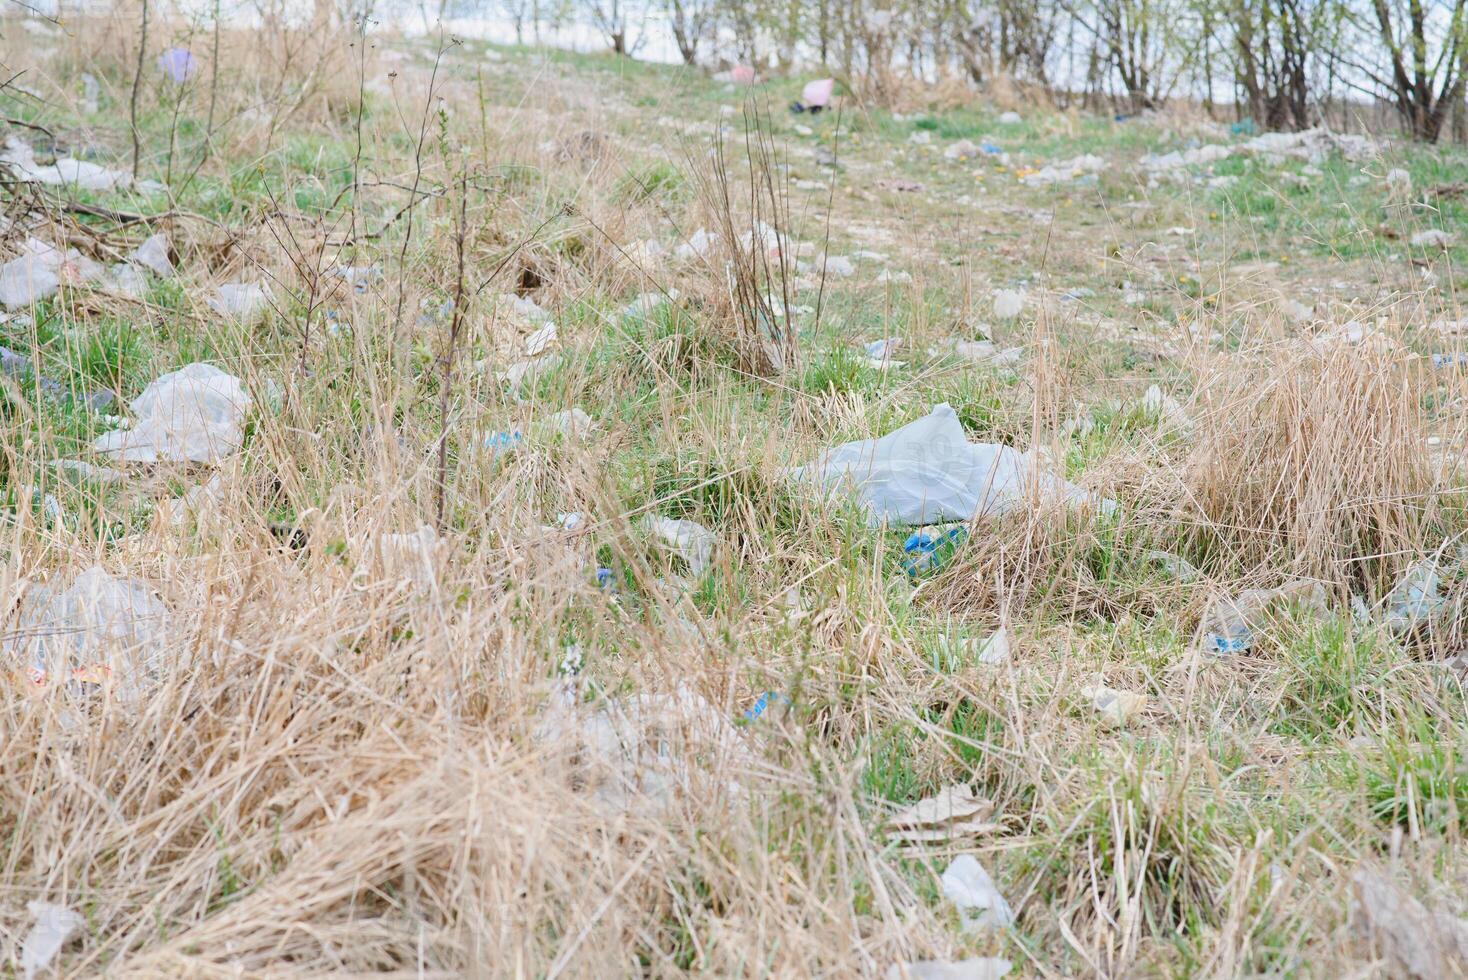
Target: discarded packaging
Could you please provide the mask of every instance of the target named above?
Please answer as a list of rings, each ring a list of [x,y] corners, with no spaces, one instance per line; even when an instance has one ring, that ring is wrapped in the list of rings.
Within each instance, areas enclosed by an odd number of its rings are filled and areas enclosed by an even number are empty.
[[[1023,312],[1025,305],[1025,297],[1023,293],[1015,290],[1001,289],[995,292],[993,300],[994,315],[1001,320],[1008,320],[1016,318]]]
[[[216,290],[214,297],[208,300],[209,308],[220,314],[245,325],[251,325],[264,317],[270,305],[270,295],[264,287],[255,283],[229,283],[220,285]]]
[[[1008,928],[1014,921],[1013,912],[987,872],[972,855],[964,854],[955,859],[941,875],[942,894],[959,909],[965,931]]]
[[[80,914],[62,906],[38,901],[27,902],[27,909],[35,920],[23,941],[20,959],[21,969],[26,980],[31,980],[48,967],[73,934],[85,925],[85,918]]]
[[[1447,600],[1441,593],[1441,571],[1436,557],[1427,557],[1413,564],[1385,599],[1386,615],[1384,623],[1393,632],[1404,633],[1436,616],[1446,605]]]
[[[1235,597],[1220,599],[1205,614],[1200,625],[1200,647],[1206,653],[1227,655],[1245,652],[1252,646],[1253,630],[1263,623],[1270,608],[1279,601],[1298,601],[1323,614],[1328,614],[1325,591],[1320,583],[1299,578],[1277,588],[1248,590]]]
[[[431,591],[437,580],[437,569],[441,542],[433,528],[421,523],[413,533],[382,533],[357,556],[357,575],[368,577],[377,576],[400,585],[409,585],[420,591]]]
[[[792,478],[812,484],[827,494],[851,493],[866,510],[870,524],[920,525],[968,520],[977,516],[1000,516],[1030,505],[1032,493],[1042,501],[1095,506],[1108,513],[1116,506],[1041,468],[1036,461],[1010,446],[969,442],[952,407],[940,403],[928,415],[878,439],[854,441],[826,451],[809,464],[789,471]]]
[[[181,461],[215,463],[238,450],[243,442],[243,421],[252,401],[237,378],[205,363],[194,363],[154,380],[131,405],[135,422],[129,427],[102,434],[93,443],[94,451],[131,462]]]
[[[1011,968],[1011,961],[998,957],[975,957],[957,961],[915,961],[892,965],[887,971],[885,980],[1000,980],[1008,974]]]
[[[599,804],[609,812],[624,812],[645,801],[663,805],[679,793],[687,793],[704,786],[719,786],[737,794],[740,786],[725,775],[734,767],[747,766],[752,758],[737,728],[715,707],[689,687],[680,684],[672,694],[645,694],[607,700],[594,707],[583,702],[573,680],[558,685],[537,731],[537,739],[566,747],[567,757],[576,767],[576,784],[590,790]]]
[[[695,577],[702,575],[709,566],[713,550],[717,540],[711,531],[694,521],[671,519],[649,514],[644,516],[642,523],[645,530],[675,552],[684,560]]]
[[[1360,868],[1352,877],[1353,899],[1351,909],[1358,933],[1386,960],[1384,975],[1413,978],[1417,980],[1447,980],[1468,975],[1468,920],[1441,911],[1433,912],[1380,873]]]
[[[909,844],[944,842],[990,833],[1000,829],[999,825],[988,820],[994,811],[993,801],[977,796],[969,786],[956,784],[945,787],[934,796],[924,799],[893,816],[883,829],[891,840]]]
[[[21,661],[25,681],[32,690],[43,690],[54,680],[81,685],[108,685],[121,702],[135,702],[157,675],[170,624],[170,612],[149,586],[137,579],[116,579],[97,565],[77,575],[70,587],[63,590],[44,584],[30,585],[21,602],[17,626],[0,648],[9,662]]]
[[[1145,709],[1147,701],[1146,695],[1134,692],[1118,690],[1108,687],[1098,679],[1096,683],[1081,690],[1081,695],[1089,700],[1092,706],[1108,724],[1119,727],[1127,724]]]

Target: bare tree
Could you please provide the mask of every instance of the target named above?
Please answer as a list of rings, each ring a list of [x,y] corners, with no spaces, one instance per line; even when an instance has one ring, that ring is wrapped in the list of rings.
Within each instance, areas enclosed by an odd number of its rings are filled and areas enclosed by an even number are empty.
[[[608,45],[615,54],[628,55],[632,52],[629,40],[629,19],[634,13],[634,0],[583,0],[583,5],[593,25],[606,37]]]
[[[1364,74],[1387,94],[1412,137],[1434,143],[1439,138],[1454,108],[1463,101],[1468,84],[1468,0],[1372,0],[1370,18],[1350,15],[1368,35],[1374,31],[1381,44],[1385,64],[1363,64],[1345,56],[1342,61]]]
[[[675,41],[685,64],[691,66],[696,63],[699,46],[701,41],[712,36],[718,22],[719,6],[717,0],[663,0],[664,5]]]
[[[1233,0],[1229,15],[1232,32],[1234,75],[1253,118],[1267,130],[1304,129],[1311,124],[1309,67],[1322,39],[1326,5],[1305,0]]]

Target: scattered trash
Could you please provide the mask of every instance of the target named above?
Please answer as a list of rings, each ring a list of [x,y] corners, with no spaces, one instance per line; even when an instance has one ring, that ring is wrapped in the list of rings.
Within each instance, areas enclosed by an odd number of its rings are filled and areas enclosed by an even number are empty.
[[[961,423],[947,403],[935,406],[930,414],[879,439],[854,441],[826,451],[808,465],[790,470],[792,478],[813,484],[828,493],[852,493],[863,506],[873,527],[885,522],[917,526],[970,519],[977,516],[1000,516],[1030,504],[1030,489],[1041,497],[1074,505],[1095,505],[1108,514],[1116,506],[1038,467],[1035,461],[1007,445],[968,442]]]
[[[987,872],[972,855],[964,854],[956,858],[941,875],[942,894],[959,909],[965,931],[970,931],[1007,928],[1013,924],[1014,918],[1012,911]]]
[[[596,428],[595,423],[589,415],[578,407],[555,413],[548,420],[552,428],[565,438],[583,438],[593,432]]]
[[[1413,247],[1432,249],[1446,249],[1452,247],[1456,241],[1456,235],[1439,229],[1430,229],[1413,234],[1409,240],[1409,244]]]
[[[25,980],[31,980],[48,967],[74,934],[85,925],[85,918],[80,914],[62,906],[38,901],[29,901],[26,907],[35,920],[31,928],[23,940],[20,961]]]
[[[789,698],[779,692],[773,691],[765,691],[750,708],[745,710],[742,715],[746,722],[753,722],[759,719],[772,704],[782,704],[788,707],[791,703]]]
[[[575,682],[567,679],[557,687],[537,729],[538,740],[563,746],[566,760],[575,768],[574,785],[587,789],[607,812],[623,812],[645,803],[666,804],[678,794],[721,783],[727,792],[740,793],[739,783],[726,780],[728,771],[748,766],[752,757],[737,728],[712,704],[684,684],[670,694],[642,694],[589,705],[583,702]]]
[[[515,362],[497,376],[499,380],[507,382],[512,395],[518,398],[522,388],[527,382],[533,383],[543,375],[555,369],[562,362],[559,355],[551,354],[528,360],[523,360]]]
[[[1433,618],[1445,607],[1447,600],[1441,593],[1441,571],[1436,557],[1427,557],[1416,562],[1408,568],[1401,579],[1385,599],[1386,616],[1383,624],[1393,632],[1404,633]]]
[[[32,690],[44,690],[53,679],[81,687],[111,685],[112,692],[122,703],[136,702],[157,676],[171,623],[169,610],[148,585],[137,579],[116,579],[98,565],[78,574],[69,588],[62,590],[46,584],[31,584],[21,601],[17,627],[0,646],[7,658],[23,662],[26,681]]]
[[[917,531],[908,536],[903,545],[903,550],[909,557],[903,560],[902,566],[909,579],[915,580],[932,573],[942,567],[967,537],[967,530],[960,526],[949,528],[941,533],[930,534],[925,531]]]
[[[1160,565],[1165,572],[1180,582],[1187,583],[1194,581],[1201,575],[1198,569],[1185,559],[1170,552],[1159,550],[1150,550],[1145,553],[1145,558]]]
[[[956,784],[945,787],[933,796],[924,799],[892,816],[883,829],[890,840],[905,844],[939,843],[963,839],[1001,830],[1001,826],[988,820],[995,808],[992,801],[977,796],[969,785]]]
[[[1023,120],[1020,114],[1014,111],[1006,111],[999,116],[997,121],[1001,124],[1011,125],[1012,124],[1020,124]]]
[[[344,281],[355,294],[365,294],[371,285],[382,281],[384,277],[381,268],[375,265],[363,266],[347,266],[335,266],[330,272],[330,276]]]
[[[1094,177],[1108,166],[1108,161],[1101,157],[1091,154],[1083,154],[1069,160],[1047,166],[1037,171],[1023,175],[1020,179],[1023,184],[1033,187],[1044,186],[1070,182]]]
[[[356,576],[377,577],[398,585],[408,585],[420,591],[432,591],[437,581],[437,568],[441,550],[441,542],[434,529],[421,522],[413,533],[384,533],[372,539],[357,555]]]
[[[224,490],[221,474],[216,473],[206,483],[192,487],[181,496],[163,504],[161,510],[169,524],[176,527],[184,525],[190,520],[197,520],[216,511],[222,502]]]
[[[692,575],[699,578],[709,566],[713,550],[717,540],[711,531],[694,521],[672,519],[650,514],[643,516],[642,524],[645,530],[675,552],[686,562]]]
[[[4,150],[0,152],[0,166],[7,166],[19,181],[54,186],[67,186],[85,190],[106,191],[135,186],[130,173],[70,157],[57,158],[52,165],[39,165],[30,146],[15,136],[6,138]],[[139,189],[150,190],[162,186],[146,180],[135,185]]]
[[[791,110],[796,113],[809,112],[816,115],[827,107],[834,90],[835,80],[830,78],[825,78],[809,82],[803,87],[800,99],[791,105]]]
[[[243,420],[252,401],[237,378],[205,363],[195,363],[155,379],[131,405],[134,421],[130,427],[102,434],[93,441],[93,451],[131,462],[185,461],[215,463],[238,450],[243,442]]]
[[[106,485],[118,483],[125,479],[126,475],[123,471],[107,467],[99,467],[81,460],[60,459],[51,461],[52,466],[78,480],[89,480]]]
[[[1145,708],[1147,701],[1146,695],[1128,691],[1117,690],[1106,686],[1098,677],[1095,683],[1081,690],[1082,696],[1088,699],[1093,707],[1109,725],[1120,727],[1126,725]]]
[[[256,283],[226,283],[216,288],[215,295],[206,302],[210,309],[245,326],[253,325],[264,317],[270,306],[270,295],[267,289]]]
[[[611,592],[615,590],[615,575],[612,569],[605,567],[597,567],[595,574],[595,581],[600,589]]]
[[[136,299],[142,299],[147,295],[148,283],[146,276],[136,266],[126,263],[117,263],[111,267],[110,275],[104,287],[116,293]]]
[[[170,242],[164,233],[156,233],[148,238],[127,257],[127,262],[135,266],[139,266],[152,272],[162,278],[172,277],[174,269],[170,256]]]
[[[1009,632],[1007,628],[1002,627],[981,643],[977,652],[976,659],[979,664],[990,666],[997,666],[1008,662],[1010,658],[1010,651]]]
[[[1246,652],[1252,645],[1254,629],[1262,623],[1271,606],[1280,601],[1297,601],[1322,614],[1328,614],[1325,591],[1319,582],[1297,578],[1277,588],[1248,590],[1233,598],[1219,599],[1205,614],[1199,628],[1200,647],[1204,652],[1219,655],[1228,655]]]
[[[676,301],[680,295],[677,289],[670,288],[666,293],[660,292],[644,292],[635,297],[631,302],[621,309],[620,314],[625,318],[649,318],[662,306],[671,301]]]
[[[186,49],[178,47],[170,47],[161,52],[157,59],[157,65],[160,71],[175,84],[181,84],[191,78],[195,70],[196,62],[192,54]]]
[[[1441,911],[1433,912],[1380,873],[1362,868],[1353,873],[1351,913],[1357,930],[1386,960],[1386,975],[1409,977],[1415,980],[1446,980],[1464,975],[1468,970],[1468,920]]]
[[[1023,312],[1025,305],[1025,295],[1019,291],[1007,289],[1000,289],[995,292],[993,299],[993,310],[996,317],[1003,320],[1010,320],[1016,318]]]
[[[544,353],[551,345],[555,344],[558,338],[558,331],[555,322],[549,322],[527,337],[525,343],[525,352],[528,358],[534,358]]]
[[[881,370],[904,367],[905,362],[893,360],[892,355],[901,344],[900,338],[886,338],[865,344],[864,349],[869,365]]]
[[[699,228],[685,243],[678,246],[674,251],[674,258],[681,261],[688,261],[707,257],[718,238],[717,234],[710,232],[703,228]]]
[[[944,158],[951,160],[966,160],[976,158],[985,152],[981,146],[967,139],[960,139],[947,147],[944,151]]]
[[[524,435],[518,430],[511,431],[492,431],[485,436],[482,441],[482,447],[488,451],[492,460],[516,451],[524,445]]]
[[[998,957],[975,957],[957,961],[911,961],[890,966],[884,980],[1000,980],[1008,974],[1011,968],[1011,961]]]
[[[1175,398],[1163,392],[1159,385],[1152,385],[1145,392],[1141,401],[1141,407],[1147,414],[1156,418],[1163,432],[1174,432],[1185,434],[1191,431],[1192,421],[1183,407]]]
[[[1385,173],[1384,182],[1388,192],[1388,199],[1390,203],[1401,205],[1408,203],[1411,197],[1413,184],[1410,172],[1401,168],[1394,168]]]

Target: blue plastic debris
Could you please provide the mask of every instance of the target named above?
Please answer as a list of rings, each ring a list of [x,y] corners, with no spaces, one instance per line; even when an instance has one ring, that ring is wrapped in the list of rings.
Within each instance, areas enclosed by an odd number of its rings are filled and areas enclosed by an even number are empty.
[[[493,456],[519,449],[524,440],[522,434],[518,429],[507,432],[494,431],[486,435],[483,442],[484,448],[490,451]]]
[[[609,591],[614,590],[615,576],[611,568],[605,567],[598,567],[595,574],[596,582],[599,588]]]
[[[962,527],[954,527],[941,534],[935,536],[922,531],[913,532],[904,542],[903,549],[910,557],[904,560],[902,567],[909,577],[914,579],[937,570],[966,538],[968,532]]]
[[[773,704],[780,703],[788,706],[792,703],[789,698],[779,692],[773,691],[767,691],[762,694],[751,707],[742,713],[743,718],[750,723],[756,720]]]
[[[992,142],[984,141],[980,145],[980,151],[986,155],[1001,155],[1003,152],[1001,148]]]
[[[1234,135],[1242,135],[1251,136],[1255,134],[1256,130],[1256,124],[1252,117],[1245,117],[1230,126],[1230,132]]]

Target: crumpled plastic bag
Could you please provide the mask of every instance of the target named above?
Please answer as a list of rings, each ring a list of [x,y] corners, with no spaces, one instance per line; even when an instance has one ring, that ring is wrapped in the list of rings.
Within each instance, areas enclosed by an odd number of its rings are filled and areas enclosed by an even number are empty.
[[[63,590],[45,584],[30,586],[22,599],[17,626],[0,648],[9,662],[21,661],[24,681],[33,690],[43,690],[54,677],[78,684],[110,685],[120,701],[135,702],[158,675],[162,649],[171,630],[171,612],[147,584],[137,579],[116,579],[98,565],[78,574],[69,588]]]
[[[957,961],[916,961],[891,965],[886,974],[886,980],[1000,980],[1008,974],[1011,968],[1010,960],[998,957],[975,957]]]
[[[75,249],[68,249],[64,252],[55,246],[34,238],[28,238],[23,244],[19,255],[0,266],[0,304],[9,309],[26,307],[54,295],[63,282],[87,282],[103,277],[107,270],[99,263],[83,255]]]
[[[792,478],[813,484],[828,493],[849,492],[865,507],[871,526],[887,523],[912,526],[971,519],[980,516],[1001,516],[1028,506],[1033,491],[1042,499],[1073,505],[1090,505],[1110,514],[1116,504],[1073,485],[1010,446],[969,442],[953,409],[945,403],[935,406],[930,414],[878,439],[853,441],[824,452],[810,464],[790,470]]]
[[[82,915],[63,906],[37,901],[27,902],[27,910],[34,916],[35,921],[22,943],[21,966],[25,980],[31,980],[48,967],[76,931],[86,924]]]
[[[1468,975],[1468,920],[1443,912],[1433,912],[1382,874],[1359,868],[1352,877],[1352,916],[1358,930],[1387,960],[1387,975],[1414,978],[1418,980],[1447,980]]]
[[[206,302],[209,308],[222,315],[245,325],[251,325],[264,317],[270,305],[270,293],[259,283],[227,283],[217,287],[215,295]]]
[[[1442,571],[1436,557],[1427,557],[1411,565],[1385,599],[1386,615],[1383,623],[1393,632],[1404,633],[1433,618],[1448,604],[1441,592]]]
[[[243,442],[242,421],[252,401],[237,378],[205,363],[195,363],[155,379],[131,405],[135,420],[131,427],[102,434],[93,443],[94,451],[132,462],[182,461],[215,463],[238,450]]]
[[[677,553],[687,564],[691,573],[696,577],[701,576],[709,566],[713,550],[717,540],[711,531],[694,521],[672,519],[649,514],[644,516],[642,523],[645,530],[667,547]]]
[[[959,909],[965,931],[1007,928],[1014,923],[1014,916],[1010,907],[987,872],[972,855],[964,854],[956,858],[941,875],[942,894]]]
[[[993,801],[977,796],[968,785],[956,784],[945,787],[932,797],[928,797],[892,816],[884,828],[889,839],[908,844],[941,843],[1001,830],[1000,825],[989,820],[995,809]]]
[[[727,779],[730,768],[748,767],[754,758],[740,733],[716,707],[683,683],[670,694],[642,694],[589,705],[581,700],[576,682],[568,679],[557,688],[537,729],[536,738],[572,749],[578,786],[588,789],[603,809],[613,812],[626,811],[645,803],[666,804],[678,793],[687,793],[701,786],[718,786],[732,793],[741,792],[738,782]]]
[[[442,543],[433,528],[421,523],[412,533],[383,533],[358,552],[356,575],[381,578],[410,586],[420,591],[429,591],[435,586]]]
[[[173,276],[174,269],[170,256],[170,245],[167,236],[162,233],[156,233],[147,239],[127,257],[127,263],[147,269],[162,278]]]
[[[1276,588],[1247,590],[1237,596],[1218,600],[1206,612],[1199,626],[1199,645],[1203,652],[1218,655],[1228,655],[1245,652],[1252,646],[1254,629],[1263,623],[1270,608],[1278,601],[1299,601],[1323,615],[1328,614],[1325,590],[1320,583],[1306,579],[1295,579]]]

